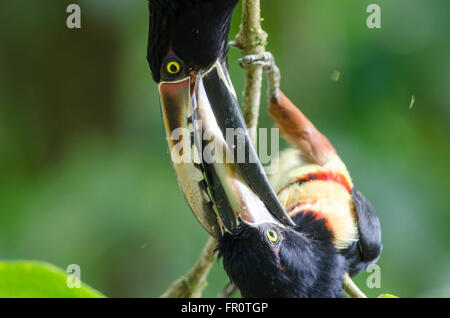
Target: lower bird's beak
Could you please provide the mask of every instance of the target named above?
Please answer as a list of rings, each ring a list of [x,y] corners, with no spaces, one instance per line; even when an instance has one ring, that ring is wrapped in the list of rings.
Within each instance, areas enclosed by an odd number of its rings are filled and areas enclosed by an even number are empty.
[[[225,67],[217,61],[211,68],[176,83],[161,83],[160,89],[163,117],[170,150],[176,149],[179,141],[172,138],[177,128],[185,128],[193,137],[193,141],[189,137],[189,142],[184,145],[195,153],[190,162],[176,162],[172,159],[178,179],[187,200],[196,217],[209,233],[218,238],[226,231],[232,232],[241,221],[247,224],[274,223],[280,226],[289,226],[294,224],[282,206],[270,184],[250,139],[234,90]]]

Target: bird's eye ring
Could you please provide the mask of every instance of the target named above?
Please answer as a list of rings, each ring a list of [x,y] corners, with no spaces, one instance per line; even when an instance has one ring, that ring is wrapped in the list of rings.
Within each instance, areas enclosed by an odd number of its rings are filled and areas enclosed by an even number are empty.
[[[183,65],[181,61],[179,59],[171,58],[165,62],[163,70],[167,75],[168,76],[172,78],[177,76],[181,73],[183,69]]]
[[[279,241],[279,237],[278,233],[275,229],[271,228],[270,228],[266,230],[266,236],[268,240],[271,244],[274,244],[278,242]]]
[[[172,74],[173,75],[178,74],[181,69],[181,67],[179,63],[175,61],[172,61],[167,64],[167,69],[168,73]]]

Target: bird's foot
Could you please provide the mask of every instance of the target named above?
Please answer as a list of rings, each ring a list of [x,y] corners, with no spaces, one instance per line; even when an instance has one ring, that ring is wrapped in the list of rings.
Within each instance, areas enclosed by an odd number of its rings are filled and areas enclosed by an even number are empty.
[[[268,71],[275,66],[275,63],[273,55],[269,52],[265,52],[262,54],[249,55],[242,57],[244,58],[239,59],[239,63],[242,68],[245,68],[254,65],[262,66],[264,71],[266,72]]]
[[[247,68],[251,66],[261,66],[266,75],[268,79],[268,90],[269,98],[278,98],[280,89],[280,81],[281,77],[279,69],[276,65],[275,60],[273,56],[270,52],[266,52],[262,54],[248,55],[240,59],[239,60],[239,65],[243,68]]]

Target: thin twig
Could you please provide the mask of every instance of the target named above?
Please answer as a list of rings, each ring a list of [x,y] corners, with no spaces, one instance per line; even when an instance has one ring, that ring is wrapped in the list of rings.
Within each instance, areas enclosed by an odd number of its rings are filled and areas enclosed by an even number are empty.
[[[238,290],[236,286],[231,282],[229,282],[217,296],[219,298],[231,298],[237,291]]]
[[[367,298],[367,297],[358,287],[349,276],[347,273],[346,273],[344,277],[343,289],[347,292],[350,297],[355,298]]]
[[[240,31],[235,40],[236,46],[242,49],[244,55],[261,54],[265,53],[265,48],[267,41],[267,34],[262,30],[261,25],[260,0],[242,0],[242,23]],[[263,71],[261,65],[253,65],[245,68],[245,86],[244,90],[242,111],[253,143],[256,144],[257,134],[257,126],[258,122],[261,96],[262,80]]]
[[[169,287],[161,296],[161,298],[198,298],[202,296],[203,291],[207,285],[207,278],[216,257],[214,251],[217,245],[217,241],[212,237],[210,237],[202,251],[200,256],[196,263],[186,275],[173,282]]]

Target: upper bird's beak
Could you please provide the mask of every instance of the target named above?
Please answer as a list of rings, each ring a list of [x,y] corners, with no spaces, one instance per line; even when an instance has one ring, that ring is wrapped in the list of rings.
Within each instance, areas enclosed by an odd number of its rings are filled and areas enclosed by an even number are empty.
[[[190,162],[173,162],[178,179],[187,200],[196,217],[207,231],[218,239],[226,231],[231,232],[242,222],[251,225],[263,223],[274,223],[280,226],[290,226],[294,224],[282,206],[269,182],[250,139],[234,90],[225,67],[217,61],[213,66],[179,82],[160,84],[161,105],[170,152],[178,147],[179,140],[174,141],[173,134],[177,128],[186,128],[192,135],[194,140],[184,143],[184,150],[189,149],[195,153]]]

